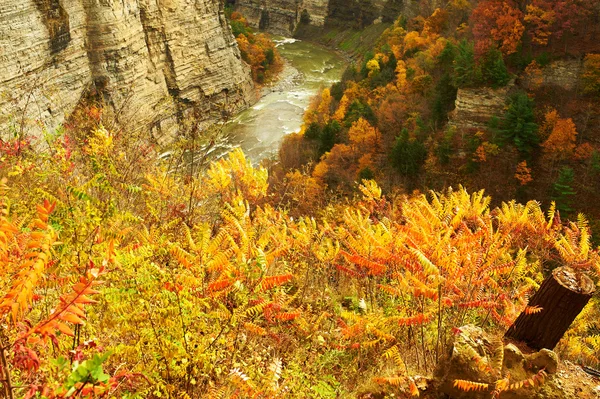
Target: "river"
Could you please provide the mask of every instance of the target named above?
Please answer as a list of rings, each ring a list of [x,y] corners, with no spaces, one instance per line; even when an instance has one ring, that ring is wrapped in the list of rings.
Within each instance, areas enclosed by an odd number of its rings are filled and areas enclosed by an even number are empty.
[[[344,59],[334,52],[322,47],[308,42],[285,38],[275,40],[280,54],[288,62],[278,81],[271,86],[263,89],[264,94],[258,102],[238,115],[224,127],[221,146],[230,148],[241,147],[249,159],[255,164],[266,158],[276,156],[282,138],[287,134],[299,131],[302,123],[302,116],[308,105],[310,100],[318,91],[320,87],[328,87],[334,82],[339,80],[346,65]]]

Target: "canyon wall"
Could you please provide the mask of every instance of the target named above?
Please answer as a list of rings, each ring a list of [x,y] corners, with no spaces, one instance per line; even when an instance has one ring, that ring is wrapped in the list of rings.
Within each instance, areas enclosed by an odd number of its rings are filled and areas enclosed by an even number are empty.
[[[447,0],[430,0],[427,7],[421,8],[422,3],[411,0],[278,0],[235,0],[235,9],[244,15],[251,27],[277,34],[287,36],[292,36],[301,20],[303,12],[310,18],[310,25],[321,26],[328,24],[335,25],[339,28],[346,28],[355,27],[364,13],[371,13],[374,21],[393,22],[401,13],[409,19],[423,14],[428,16],[436,7],[443,7]]]
[[[218,0],[2,0],[0,7],[0,137],[5,138],[22,132],[37,135],[44,129],[50,130],[60,125],[86,95],[95,94],[113,108],[116,122],[123,127],[148,130],[161,142],[171,141],[183,121],[195,108],[205,119],[225,106],[229,112],[241,109],[254,100],[253,87],[248,68],[243,62]]]
[[[243,14],[252,28],[265,30],[275,34],[286,36],[291,36],[295,30],[300,20],[303,10],[307,10],[312,25],[322,26],[327,15],[329,0],[237,0],[235,6],[236,10]]]
[[[476,88],[462,88],[458,90],[455,102],[455,108],[450,114],[450,124],[460,129],[466,129],[470,128],[485,129],[488,123],[492,117],[502,115],[504,111],[510,90],[515,86],[513,81],[508,86],[497,89],[493,89],[488,87]]]

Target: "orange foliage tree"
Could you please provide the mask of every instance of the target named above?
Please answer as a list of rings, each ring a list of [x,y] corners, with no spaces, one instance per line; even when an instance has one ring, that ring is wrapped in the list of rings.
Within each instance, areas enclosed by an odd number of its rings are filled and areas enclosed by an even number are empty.
[[[531,175],[531,170],[528,166],[526,161],[521,161],[517,166],[516,172],[515,173],[515,177],[518,181],[521,186],[527,185],[529,183],[533,181],[533,179]]]
[[[229,17],[233,32],[235,37],[243,59],[250,65],[254,82],[262,83],[270,78],[281,69],[282,63],[278,52],[273,41],[265,34],[261,33],[256,34],[250,29],[246,20],[239,12],[232,12]]]
[[[473,11],[470,20],[475,41],[475,50],[477,55],[483,55],[494,45],[498,46],[504,54],[511,54],[516,52],[521,40],[525,28],[523,24],[523,14],[515,3],[511,0],[506,1],[500,0],[486,0],[480,2]]]
[[[546,114],[546,120],[543,126],[546,129],[551,132],[548,137],[542,145],[545,152],[555,159],[562,160],[572,157],[576,146],[576,138],[577,134],[576,127],[572,119],[570,118],[563,119],[558,117],[556,111],[551,111]]]

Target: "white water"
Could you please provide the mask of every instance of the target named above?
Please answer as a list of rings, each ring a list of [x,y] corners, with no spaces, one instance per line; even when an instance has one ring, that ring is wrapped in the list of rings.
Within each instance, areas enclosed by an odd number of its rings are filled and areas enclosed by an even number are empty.
[[[308,105],[310,100],[318,91],[320,87],[328,87],[334,82],[339,80],[345,66],[344,60],[335,53],[319,46],[306,42],[288,38],[283,38],[275,41],[279,52],[289,65],[282,73],[281,80],[273,87],[271,92],[265,95],[253,106],[237,115],[234,119],[225,126],[223,140],[219,145],[222,149],[220,153],[228,152],[232,148],[241,147],[252,162],[256,163],[265,158],[276,156],[282,138],[287,134],[298,131],[302,123],[302,116]]]

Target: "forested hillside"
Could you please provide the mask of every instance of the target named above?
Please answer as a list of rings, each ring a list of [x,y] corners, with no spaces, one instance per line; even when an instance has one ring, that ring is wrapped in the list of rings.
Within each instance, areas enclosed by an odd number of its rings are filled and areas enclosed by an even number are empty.
[[[594,199],[600,195],[600,132],[598,128],[599,26],[599,4],[594,1],[452,1],[436,9],[427,1],[421,1],[422,16],[410,19],[401,14],[359,63],[348,68],[341,81],[322,92],[306,114],[304,130],[298,135],[290,136],[281,151],[281,161],[285,170],[303,170],[311,184],[323,191],[352,192],[361,178],[373,178],[387,190],[399,189],[405,191],[439,189],[460,184],[474,190],[483,188],[498,201],[537,199],[547,207],[553,199],[562,215],[574,217],[582,210],[596,220],[600,215]]]

